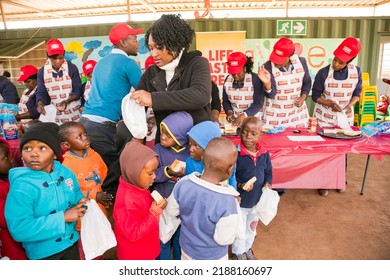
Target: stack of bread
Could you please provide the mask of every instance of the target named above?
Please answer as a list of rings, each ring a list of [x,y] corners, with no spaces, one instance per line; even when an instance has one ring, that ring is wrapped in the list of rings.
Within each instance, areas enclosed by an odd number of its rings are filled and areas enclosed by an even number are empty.
[[[323,134],[339,134],[337,133],[343,134],[349,136],[358,136],[362,133],[361,132],[360,130],[345,130],[336,128],[332,129],[328,129],[324,128],[323,132],[325,133]]]
[[[229,122],[225,123],[224,128],[224,133],[227,134],[236,134],[237,132],[237,128],[239,128],[231,123],[227,123]]]

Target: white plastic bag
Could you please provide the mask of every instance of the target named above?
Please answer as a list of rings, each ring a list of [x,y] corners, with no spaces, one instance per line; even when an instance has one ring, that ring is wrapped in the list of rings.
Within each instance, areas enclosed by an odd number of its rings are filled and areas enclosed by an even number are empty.
[[[175,233],[181,222],[180,218],[178,217],[171,216],[164,210],[162,214],[159,219],[159,235],[161,242],[165,244],[166,243],[171,239],[174,233]]]
[[[86,260],[89,260],[101,255],[109,249],[115,247],[117,243],[115,236],[110,223],[99,207],[94,199],[91,199],[89,203],[85,204],[89,207],[88,208],[85,214],[81,219],[81,237],[82,245]]]
[[[128,93],[122,100],[121,109],[123,120],[126,126],[134,137],[138,139],[142,139],[146,137],[148,131],[147,126],[146,118],[145,107],[140,105],[136,103],[136,101],[130,98],[133,93]]]
[[[278,192],[267,187],[263,187],[262,190],[262,194],[260,200],[255,207],[256,207],[256,211],[259,216],[260,221],[261,220],[263,224],[267,226],[273,219],[276,215],[277,213],[277,209],[280,198]]]

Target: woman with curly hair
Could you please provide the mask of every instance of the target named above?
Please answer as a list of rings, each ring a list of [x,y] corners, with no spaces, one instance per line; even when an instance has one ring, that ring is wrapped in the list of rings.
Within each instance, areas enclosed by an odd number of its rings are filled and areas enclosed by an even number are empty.
[[[194,121],[194,125],[206,120],[211,120],[210,102],[211,96],[211,84],[209,64],[207,59],[201,56],[201,52],[197,51],[188,51],[193,39],[195,32],[191,26],[178,15],[171,14],[163,16],[152,24],[145,34],[145,43],[149,50],[154,60],[155,64],[150,66],[143,74],[136,90],[130,97],[142,106],[151,107],[155,113],[156,123],[158,130],[156,134],[156,144],[160,139],[160,124],[162,120],[170,114],[176,111],[186,111],[191,115]]]

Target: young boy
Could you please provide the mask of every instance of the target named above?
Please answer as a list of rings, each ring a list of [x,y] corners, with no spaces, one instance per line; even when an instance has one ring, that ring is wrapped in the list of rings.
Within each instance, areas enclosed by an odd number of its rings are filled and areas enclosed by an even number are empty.
[[[7,195],[9,191],[9,184],[8,175],[9,171],[12,167],[12,158],[11,149],[9,144],[7,140],[0,138],[0,260],[2,257],[6,257],[12,260],[26,260],[27,258],[24,250],[21,243],[14,240],[10,234],[5,220],[4,213],[5,204]]]
[[[121,175],[115,202],[113,214],[114,218],[114,230],[117,241],[117,255],[119,260],[153,260],[159,255],[160,251],[159,226],[159,218],[167,203],[165,199],[161,199],[158,203],[154,201],[149,190],[156,176],[155,171],[158,166],[158,155],[146,146],[136,141],[130,141],[123,150],[120,156],[120,161]]]
[[[75,260],[80,258],[77,246],[79,235],[75,227],[77,222],[87,211],[85,207],[87,200],[83,195],[74,173],[69,169],[55,160],[60,156],[61,150],[58,134],[58,125],[51,123],[39,123],[30,128],[23,136],[20,142],[20,148],[23,160],[27,167],[12,168],[9,173],[10,185],[10,191],[7,198],[5,208],[5,216],[9,230],[14,239],[23,243],[28,259],[52,259],[61,260],[70,259]]]
[[[63,156],[63,160],[62,164],[72,170],[75,174],[80,185],[80,189],[84,195],[95,200],[103,212],[107,217],[106,207],[108,207],[112,200],[113,196],[102,191],[102,183],[106,177],[107,173],[107,167],[100,155],[90,147],[91,143],[83,125],[77,122],[68,122],[63,124],[59,128],[59,135],[61,147],[68,151]],[[77,229],[80,229],[79,224]]]
[[[242,216],[246,229],[246,239],[237,239],[232,246],[232,252],[238,260],[254,260],[256,259],[251,248],[256,234],[256,230],[259,218],[253,209],[259,201],[262,194],[262,188],[265,186],[272,188],[272,166],[269,153],[259,143],[262,133],[262,123],[258,118],[253,116],[244,119],[240,134],[240,143],[238,147],[237,170],[236,169],[237,188],[240,194],[241,199],[240,204]],[[245,184],[255,176],[256,180],[254,183]]]
[[[177,179],[185,175],[185,170],[183,169],[177,172],[171,169],[171,165],[176,159],[184,162],[189,157],[188,142],[187,134],[193,125],[193,120],[190,114],[186,112],[179,111],[171,114],[162,121],[160,125],[160,129],[161,133],[160,138],[160,143],[156,144],[153,149],[159,156],[159,166],[156,171],[156,178],[154,183],[152,189],[158,191],[163,198],[168,198],[172,191]],[[179,228],[172,237],[172,239],[166,243],[161,243],[161,253],[158,259],[165,260],[171,259],[171,245],[173,248],[173,259],[178,260],[180,259],[180,254],[179,235],[180,229]]]
[[[237,149],[229,139],[219,137],[211,140],[205,150],[203,158],[204,170],[203,174],[195,172],[181,179],[176,185],[171,195],[168,199],[168,204],[165,212],[172,217],[176,217],[180,215],[181,222],[180,243],[182,250],[182,254],[181,259],[198,259],[209,260],[228,259],[228,245],[233,243],[236,236],[239,223],[239,208],[235,197],[240,194],[232,188],[220,184],[220,182],[228,179],[232,174],[237,158]]]
[[[220,127],[215,122],[209,121],[204,121],[192,127],[187,134],[189,138],[189,148],[190,156],[186,160],[186,176],[196,171],[196,172],[203,173],[204,166],[201,159],[204,153],[206,147],[210,140],[217,137],[221,137]],[[235,169],[232,174],[227,183],[231,186],[236,189]]]

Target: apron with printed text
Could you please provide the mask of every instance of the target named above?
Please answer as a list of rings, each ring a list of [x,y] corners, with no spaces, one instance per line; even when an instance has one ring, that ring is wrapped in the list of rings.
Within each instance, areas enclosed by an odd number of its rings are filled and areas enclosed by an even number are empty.
[[[81,103],[80,99],[79,99],[68,104],[65,111],[59,111],[58,108],[61,102],[68,99],[72,90],[72,80],[69,74],[67,61],[65,60],[60,69],[63,73],[62,77],[56,76],[58,77],[54,78],[52,72],[56,73],[52,67],[50,59],[48,59],[44,66],[44,83],[51,100],[51,102],[57,109],[56,117],[55,122],[59,125],[66,122],[73,121],[78,121],[80,118],[80,111]]]
[[[290,57],[290,61],[293,65],[294,69],[291,71],[283,72],[272,63],[272,72],[277,86],[275,98],[274,99],[266,98],[265,108],[263,117],[265,125],[276,127],[307,127],[308,125],[309,114],[305,101],[301,107],[294,106],[296,99],[300,97],[301,93],[303,78],[305,74],[305,71],[297,54]]]
[[[30,97],[31,97],[34,95],[37,88],[36,86],[27,96],[27,94],[29,91],[28,87],[24,90],[20,98],[20,100],[18,104],[18,115],[23,114],[28,112],[27,103]],[[26,123],[32,120],[33,119],[21,119],[20,122],[25,123]]]
[[[325,83],[324,91],[321,95],[322,99],[335,101],[343,110],[347,106],[351,99],[354,91],[358,83],[358,72],[356,67],[352,64],[348,64],[348,78],[344,80],[337,80],[333,78],[334,72],[332,66],[329,67],[329,71]],[[331,107],[316,103],[314,110],[313,116],[316,117],[320,126],[334,126],[338,124],[336,112],[332,111]],[[347,115],[349,124],[352,126],[354,122],[354,113],[352,109],[351,114]]]
[[[230,74],[227,78],[224,85],[225,91],[233,109],[233,113],[234,117],[238,117],[238,116],[252,105],[253,101],[254,89],[252,81],[252,75],[247,73],[246,72],[244,79],[244,84],[242,88],[234,88],[233,85],[234,79]],[[259,117],[261,115],[257,114],[255,116]]]

